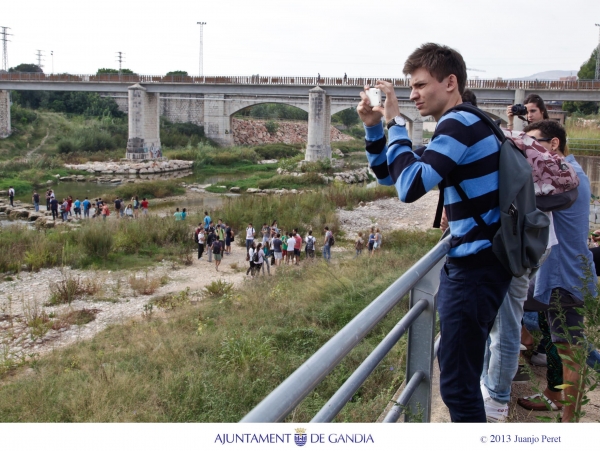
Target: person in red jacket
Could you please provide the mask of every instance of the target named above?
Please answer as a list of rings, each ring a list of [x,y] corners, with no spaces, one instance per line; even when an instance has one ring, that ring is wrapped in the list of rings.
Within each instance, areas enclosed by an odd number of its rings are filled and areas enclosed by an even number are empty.
[[[148,214],[148,210],[149,204],[148,200],[145,198],[144,197],[141,203],[141,206],[143,214],[146,215]]]

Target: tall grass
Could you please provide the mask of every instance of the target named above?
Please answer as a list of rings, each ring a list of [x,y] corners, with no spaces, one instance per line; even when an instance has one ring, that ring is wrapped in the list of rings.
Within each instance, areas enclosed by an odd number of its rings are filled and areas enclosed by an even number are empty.
[[[102,267],[109,263],[119,266],[120,260],[126,266],[132,262],[127,259],[133,256],[140,256],[140,263],[151,264],[155,259],[178,258],[181,252],[181,246],[191,240],[189,226],[184,221],[176,222],[171,218],[153,217],[132,221],[108,221],[104,222],[99,219],[84,222],[81,228],[65,232],[63,228],[44,231],[33,230],[23,226],[14,226],[3,228],[0,234],[0,272],[9,271],[19,271],[23,264],[32,270],[59,265],[87,268],[92,267]]]
[[[414,233],[404,240],[412,245],[368,259],[348,260],[334,266],[319,262],[299,269],[283,267],[273,277],[256,279],[228,295],[210,297],[196,305],[188,304],[144,321],[112,326],[89,341],[84,341],[30,362],[35,371],[25,377],[14,377],[0,385],[0,420],[11,422],[237,422],[321,346],[367,305],[432,245],[432,235]],[[405,343],[403,339],[383,361],[336,419],[343,422],[372,422],[377,418],[404,377]],[[286,421],[307,422],[403,315],[407,309],[404,299],[316,389]]]
[[[250,221],[257,229],[266,221],[270,224],[273,220],[277,220],[280,228],[290,229],[298,227],[301,234],[305,234],[311,228],[315,231],[321,231],[326,225],[336,233],[339,227],[335,209],[340,208],[357,206],[360,202],[368,202],[383,198],[393,197],[397,195],[394,187],[378,186],[374,188],[352,185],[334,185],[323,189],[298,195],[272,196],[265,197],[249,196],[228,199],[226,204],[215,212],[213,216],[222,218],[235,229],[243,231]]]
[[[600,139],[600,115],[594,115],[585,118],[577,117],[571,117],[567,119],[565,126],[568,138],[583,139]]]

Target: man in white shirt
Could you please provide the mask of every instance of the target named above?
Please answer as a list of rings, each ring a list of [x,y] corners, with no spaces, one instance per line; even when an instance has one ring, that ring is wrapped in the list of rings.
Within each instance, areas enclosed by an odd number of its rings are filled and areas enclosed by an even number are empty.
[[[286,262],[287,264],[290,260],[290,256],[294,256],[294,250],[296,242],[295,236],[291,235],[290,236],[287,240],[288,250],[288,252],[286,258]],[[293,257],[292,259],[292,264],[293,262]]]
[[[11,207],[14,207],[13,200],[14,202],[15,191],[13,187],[11,186],[10,186],[8,191],[9,201]]]
[[[249,250],[254,240],[255,234],[255,230],[252,225],[252,223],[249,223],[247,228],[246,229],[246,244],[247,252],[249,252]]]

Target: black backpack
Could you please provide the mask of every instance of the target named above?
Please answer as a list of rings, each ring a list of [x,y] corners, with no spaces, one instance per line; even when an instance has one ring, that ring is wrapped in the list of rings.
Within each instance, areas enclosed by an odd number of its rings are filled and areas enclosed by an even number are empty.
[[[501,144],[499,152],[499,192],[500,226],[497,231],[491,229],[478,214],[472,217],[482,230],[487,231],[488,238],[492,243],[493,252],[506,269],[516,278],[525,274],[527,270],[536,268],[542,255],[546,251],[549,235],[549,218],[537,207],[531,167],[522,151],[505,135],[495,122],[480,109],[464,103],[454,107],[453,110],[465,111],[475,115],[491,128]],[[453,183],[459,196],[472,210],[476,211],[473,201],[467,197],[460,185]],[[434,224],[439,224],[443,202],[438,207]]]
[[[257,249],[256,251],[255,249],[252,260],[254,264],[259,262],[259,257]]]
[[[331,234],[329,241],[329,245],[334,247],[335,241],[333,234]]]
[[[315,240],[314,237],[308,237],[307,240],[306,249],[311,251],[314,250],[314,244]]]

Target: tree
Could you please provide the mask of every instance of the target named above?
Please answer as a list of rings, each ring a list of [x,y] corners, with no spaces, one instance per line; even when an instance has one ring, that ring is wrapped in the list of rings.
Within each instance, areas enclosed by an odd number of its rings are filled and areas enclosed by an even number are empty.
[[[598,111],[598,102],[582,101],[565,101],[562,106],[563,110],[572,113],[577,113],[585,115],[592,114],[596,114]],[[589,79],[594,79],[595,75],[597,56],[598,49],[596,48],[592,53],[588,61],[582,64],[578,73],[578,78],[581,80]]]
[[[118,69],[106,68],[101,68],[97,71],[96,75],[113,74],[119,74],[119,70]],[[135,74],[132,70],[128,69],[121,69],[121,74],[131,75],[135,75]]]
[[[331,117],[335,120],[341,121],[343,125],[348,128],[360,122],[360,120],[355,108],[348,108],[337,113]]]
[[[166,76],[188,76],[188,72],[186,71],[182,71],[176,70],[178,71],[171,71],[166,74]]]
[[[43,73],[43,71],[41,67],[35,64],[29,64],[23,63],[11,68],[9,68],[9,72],[15,72],[36,73]]]

